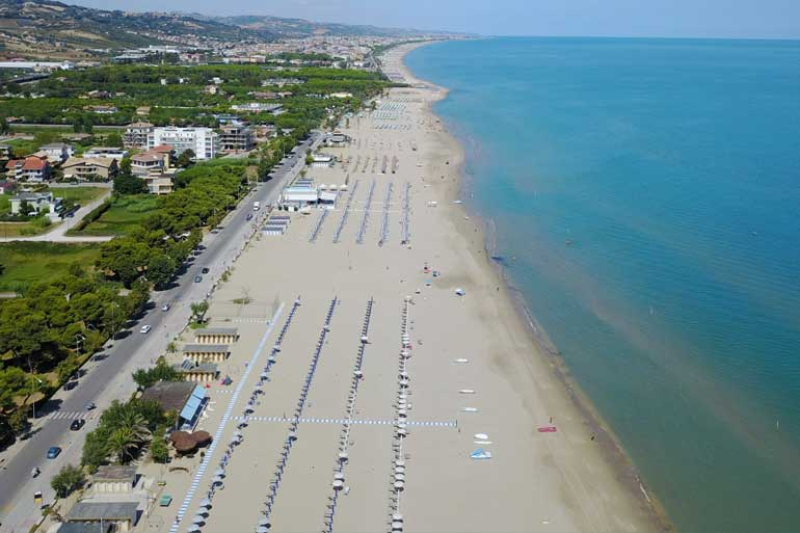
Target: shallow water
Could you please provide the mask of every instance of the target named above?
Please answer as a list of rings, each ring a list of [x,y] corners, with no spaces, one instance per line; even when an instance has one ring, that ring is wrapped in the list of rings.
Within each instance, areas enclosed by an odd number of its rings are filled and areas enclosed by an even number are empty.
[[[413,51],[406,60],[415,74],[452,90],[435,109],[467,146],[465,202],[496,227],[496,254],[503,257],[507,273],[564,358],[568,368],[611,426],[678,528],[683,531],[800,531],[800,164],[800,42],[597,39],[496,39],[434,44]]]

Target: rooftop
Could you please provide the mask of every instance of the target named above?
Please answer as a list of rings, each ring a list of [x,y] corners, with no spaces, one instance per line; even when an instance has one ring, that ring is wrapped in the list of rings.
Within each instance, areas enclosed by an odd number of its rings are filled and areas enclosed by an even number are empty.
[[[227,344],[186,344],[183,349],[184,353],[211,353],[228,352],[231,350]]]
[[[156,400],[166,411],[180,411],[184,406],[194,390],[195,385],[190,382],[160,382],[145,390],[142,396],[142,400]]]
[[[79,502],[72,507],[66,517],[66,521],[88,521],[111,520],[128,520],[135,522],[137,514],[137,509],[139,505],[137,502],[117,502],[103,503]]]
[[[203,328],[195,331],[195,337],[204,336],[215,335],[224,336],[222,335],[233,336],[238,336],[238,328]]]
[[[95,482],[111,481],[114,482],[125,481],[134,482],[136,475],[136,468],[132,466],[110,465],[104,465],[99,467],[96,473],[92,477]]]

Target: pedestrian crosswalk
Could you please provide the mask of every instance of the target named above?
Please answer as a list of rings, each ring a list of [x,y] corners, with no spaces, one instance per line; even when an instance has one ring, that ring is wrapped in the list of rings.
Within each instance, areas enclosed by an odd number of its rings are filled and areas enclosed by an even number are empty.
[[[83,418],[86,418],[87,413],[83,411],[56,411],[51,414],[48,418],[52,420],[71,420]]]
[[[403,421],[409,427],[457,427],[457,423],[453,421]],[[401,421],[390,419],[353,419],[348,422],[353,425],[394,425],[401,422]],[[328,424],[341,425],[347,423],[348,419],[322,418],[301,418],[297,420],[301,423],[307,423]],[[252,416],[247,418],[250,421],[264,422],[285,423],[292,422],[294,419],[276,416],[267,417],[263,416]],[[235,417],[235,420],[241,420],[245,417]]]

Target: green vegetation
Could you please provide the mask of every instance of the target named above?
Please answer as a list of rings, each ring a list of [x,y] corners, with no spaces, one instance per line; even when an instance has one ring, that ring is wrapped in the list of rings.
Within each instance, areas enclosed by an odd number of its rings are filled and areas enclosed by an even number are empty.
[[[59,498],[64,498],[68,496],[74,491],[83,486],[86,480],[85,474],[81,468],[71,465],[66,465],[51,479],[51,486]]]
[[[43,94],[42,98],[0,98],[0,116],[17,116],[29,123],[72,125],[75,132],[95,133],[97,125],[125,125],[135,120],[137,106],[151,106],[148,120],[157,125],[191,125],[218,126],[215,114],[230,113],[232,104],[251,102],[255,98],[249,93],[266,91],[261,84],[265,79],[283,74],[267,66],[225,65],[187,67],[166,65],[156,66],[109,65],[100,68],[62,72],[59,77],[42,80],[36,89]],[[291,77],[303,80],[303,84],[285,87],[293,95],[280,101],[286,112],[277,116],[267,113],[236,113],[256,123],[274,124],[281,128],[300,128],[306,132],[320,123],[332,108],[353,111],[366,99],[376,94],[389,85],[379,74],[362,71],[313,67],[305,67],[291,73]],[[218,94],[207,94],[205,88],[215,76],[224,80]],[[110,114],[95,114],[90,108],[97,105],[113,105],[118,111]],[[324,98],[327,94],[343,91],[353,93],[353,98],[331,100]],[[87,97],[88,93],[100,87],[107,92],[101,97]],[[162,86],[161,79],[168,81]]]
[[[165,413],[157,402],[134,399],[127,403],[114,402],[101,416],[98,427],[87,435],[81,461],[82,466],[93,472],[100,466],[112,462],[119,464],[125,464],[136,458],[151,441],[157,429],[174,424],[175,413]]]
[[[125,235],[141,225],[142,221],[155,212],[158,207],[158,197],[148,194],[127,196],[114,195],[107,204],[99,207],[94,211],[86,216],[83,221],[88,222],[85,226],[81,224],[66,233],[70,235],[111,236]],[[92,220],[88,219],[95,213],[99,214],[97,218]]]
[[[94,244],[69,244],[42,242],[12,242],[0,244],[0,263],[6,268],[0,274],[0,291],[19,291],[24,292],[29,286],[38,282],[46,282],[69,272],[72,265],[92,265],[100,255],[99,246]]]
[[[146,370],[142,369],[137,369],[132,375],[134,381],[142,391],[161,381],[173,382],[178,381],[183,381],[182,374],[170,366],[162,356],[157,361],[156,365],[150,369]]]

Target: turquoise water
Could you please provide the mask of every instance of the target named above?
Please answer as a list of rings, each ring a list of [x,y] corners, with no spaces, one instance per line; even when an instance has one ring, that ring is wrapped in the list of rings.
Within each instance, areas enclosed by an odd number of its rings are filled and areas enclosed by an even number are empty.
[[[495,225],[497,253],[506,258],[508,274],[562,355],[568,368],[618,436],[647,483],[681,532],[800,531],[800,42],[591,39],[498,39],[435,44],[411,52],[406,61],[417,75],[451,89],[451,94],[435,108],[468,149],[465,192],[469,206]]]

